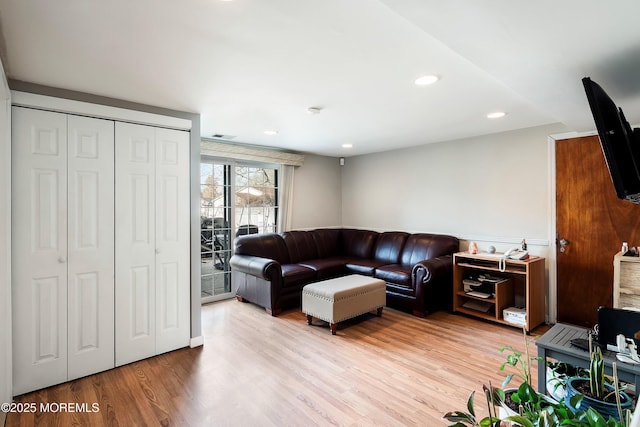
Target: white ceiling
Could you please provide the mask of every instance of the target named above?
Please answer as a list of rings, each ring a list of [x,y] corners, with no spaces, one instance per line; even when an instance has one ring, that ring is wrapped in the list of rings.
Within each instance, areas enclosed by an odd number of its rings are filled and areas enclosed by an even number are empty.
[[[0,49],[8,78],[202,114],[202,137],[219,134],[236,136],[232,141],[334,156],[350,156],[560,122],[573,131],[588,131],[594,128],[580,79],[587,75],[600,84],[624,111],[631,123],[640,123],[640,0],[540,0],[536,1],[492,0],[139,0],[0,0]],[[423,74],[437,74],[442,79],[432,86],[418,87],[412,81]],[[506,118],[489,121],[485,114],[499,110],[508,111]],[[321,107],[320,115],[307,114],[307,107]],[[264,135],[266,129],[277,129],[278,135]],[[343,143],[354,144],[352,149],[340,148]]]

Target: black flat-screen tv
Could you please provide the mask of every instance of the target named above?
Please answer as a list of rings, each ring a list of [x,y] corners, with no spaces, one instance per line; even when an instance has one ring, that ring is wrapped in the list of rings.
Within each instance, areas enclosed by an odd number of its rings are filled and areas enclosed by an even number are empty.
[[[640,139],[638,129],[634,131],[627,121],[622,110],[614,102],[600,86],[588,77],[582,79],[588,101],[597,129],[603,154],[618,198],[640,204]]]

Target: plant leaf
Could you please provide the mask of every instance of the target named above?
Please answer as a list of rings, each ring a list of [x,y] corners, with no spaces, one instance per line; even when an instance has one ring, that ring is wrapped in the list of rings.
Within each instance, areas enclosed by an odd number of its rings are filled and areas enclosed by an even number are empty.
[[[510,416],[506,418],[505,417],[505,421],[508,421],[516,423],[524,427],[534,427],[534,425],[531,420],[519,415],[514,415],[516,416]]]
[[[475,417],[474,402],[474,398],[475,390],[471,392],[467,400],[467,409],[472,416]]]
[[[500,388],[493,387],[483,384],[483,390],[485,394],[487,401],[495,405],[499,405],[504,402],[505,396],[504,391]]]
[[[506,387],[506,385],[510,382],[514,375],[515,374],[508,374],[502,384],[502,388]]]
[[[605,427],[608,425],[607,424],[605,420],[602,416],[602,415],[590,407],[586,412],[585,417],[591,427]]]
[[[499,426],[501,421],[499,418],[491,417],[486,417],[481,420],[479,424],[480,427],[488,427]]]
[[[536,391],[528,382],[523,382],[518,389],[518,397],[521,402],[530,402],[536,405],[540,399],[539,395]]]
[[[454,411],[452,412],[448,412],[442,417],[447,420],[453,422],[458,423],[451,426],[461,426],[465,422],[470,425],[474,425],[474,418],[468,414],[458,411]]]
[[[583,399],[583,395],[581,394],[574,394],[569,400],[570,405],[574,408],[579,409],[579,407]]]

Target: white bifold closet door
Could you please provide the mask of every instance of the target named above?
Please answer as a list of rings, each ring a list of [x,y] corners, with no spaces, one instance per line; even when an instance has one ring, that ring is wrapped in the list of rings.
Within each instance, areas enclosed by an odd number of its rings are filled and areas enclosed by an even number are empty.
[[[20,394],[111,368],[114,364],[114,216],[114,122],[18,107],[12,107],[12,292],[14,395]]]
[[[114,277],[114,121],[68,115],[68,307],[68,381],[115,367],[114,348],[114,300],[115,296]]]
[[[116,366],[189,345],[190,332],[190,255],[189,136],[188,132],[124,123],[116,123]]]

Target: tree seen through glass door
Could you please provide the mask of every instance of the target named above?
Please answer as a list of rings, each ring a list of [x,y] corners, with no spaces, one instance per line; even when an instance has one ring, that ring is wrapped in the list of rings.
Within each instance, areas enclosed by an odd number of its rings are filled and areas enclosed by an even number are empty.
[[[278,191],[277,180],[277,169],[246,166],[237,166],[235,170],[235,218],[237,226],[237,234],[276,232],[277,200]]]

